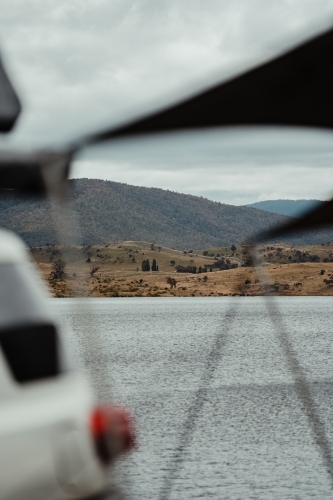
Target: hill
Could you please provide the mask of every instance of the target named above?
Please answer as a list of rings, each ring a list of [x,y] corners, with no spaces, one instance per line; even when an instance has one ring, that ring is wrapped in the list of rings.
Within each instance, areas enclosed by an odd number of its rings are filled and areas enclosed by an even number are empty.
[[[65,228],[72,222],[67,230],[68,242],[75,244],[95,245],[105,242],[114,242],[130,240],[145,241],[178,249],[217,247],[240,243],[246,238],[260,231],[289,220],[284,216],[244,206],[233,206],[211,201],[203,198],[154,188],[139,187],[108,181],[88,179],[77,179],[70,181],[69,212],[61,215],[60,225]],[[57,243],[57,237],[49,201],[37,201],[25,200],[9,194],[1,199],[0,226],[16,231],[31,247]],[[316,235],[301,236],[292,239],[296,244],[315,243],[323,240],[333,240],[333,233],[324,235],[319,241]],[[79,226],[81,230],[81,236],[74,234]]]
[[[238,246],[232,251],[230,247],[223,247],[195,250],[190,253],[136,241],[125,241],[116,245],[109,243],[89,247],[77,246],[45,246],[31,249],[31,254],[52,294],[57,297],[81,296],[88,297],[151,297],[182,296],[261,295],[266,291],[279,295],[333,295],[333,244],[297,247],[283,244],[259,246],[258,251],[261,256],[263,268],[258,277],[253,267],[246,265],[246,248]],[[62,259],[67,263],[64,267],[65,274],[60,278],[51,273],[57,265],[58,259]],[[143,264],[148,260],[151,266],[150,270],[143,270]],[[154,258],[158,267],[155,271],[151,270]],[[269,277],[270,283],[266,283],[265,276]],[[170,280],[175,281],[175,286],[171,286]]]
[[[279,214],[293,217],[297,217],[309,210],[324,202],[312,199],[308,200],[302,199],[296,200],[282,199],[277,200],[270,200],[262,201],[246,205],[248,207],[254,208],[266,211],[271,213],[275,213]]]

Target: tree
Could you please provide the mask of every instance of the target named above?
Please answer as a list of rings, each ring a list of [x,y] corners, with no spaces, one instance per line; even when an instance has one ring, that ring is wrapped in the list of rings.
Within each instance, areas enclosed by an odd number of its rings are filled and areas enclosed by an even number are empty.
[[[198,273],[202,273],[202,268],[203,267],[199,266]]]
[[[61,259],[57,259],[52,265],[52,270],[50,274],[50,276],[52,279],[59,280],[64,279],[65,275],[65,268],[67,263]]]
[[[167,277],[166,280],[167,282],[170,286],[170,288],[174,288],[172,287],[176,288],[177,281],[176,280],[176,279],[169,277]]]
[[[234,244],[230,247],[232,251],[234,254],[237,248]]]
[[[146,271],[144,272],[150,271],[150,266],[149,259],[147,259],[142,261],[142,271]]]
[[[179,265],[175,268],[178,273],[191,273],[195,274],[197,269],[196,270],[196,266],[183,266]]]
[[[152,271],[157,271],[157,264],[155,259],[153,259],[152,266]]]
[[[175,264],[175,260],[171,260],[170,263],[170,265],[174,266]]]
[[[206,256],[208,256],[208,251],[206,250],[207,251],[203,251],[203,255]]]

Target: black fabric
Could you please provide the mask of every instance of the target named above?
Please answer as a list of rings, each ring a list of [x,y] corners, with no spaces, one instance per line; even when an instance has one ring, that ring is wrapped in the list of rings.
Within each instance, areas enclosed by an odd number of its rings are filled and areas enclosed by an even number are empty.
[[[11,130],[21,110],[21,106],[18,98],[10,81],[0,59],[0,132],[7,132]]]
[[[255,242],[266,241],[270,239],[287,236],[296,232],[307,231],[314,229],[319,229],[333,224],[333,199],[320,205],[313,210],[309,211],[301,217],[293,220],[287,224],[272,229],[272,230],[263,232],[257,235],[254,239]]]
[[[24,196],[39,196],[48,194],[51,186],[55,192],[65,191],[70,168],[71,154],[66,151],[62,152],[38,152],[26,154],[8,152],[4,151],[0,156],[0,194],[4,194],[9,191],[13,191],[17,194]]]
[[[333,100],[332,96],[333,82],[333,28],[279,57],[229,81],[220,84],[180,103],[123,126],[92,135],[77,143],[78,148],[116,138],[158,132],[219,126],[242,125],[289,125],[333,128]]]
[[[18,194],[27,195],[39,195],[46,194],[46,187],[41,174],[41,171],[38,165],[32,165],[28,162],[25,164],[15,164],[7,165],[2,163],[0,158],[0,194],[10,191],[14,191]]]
[[[21,383],[29,382],[45,378],[56,376],[60,371],[59,367],[57,337],[57,333],[54,326],[47,324],[19,326],[0,330],[0,345],[15,380]]]

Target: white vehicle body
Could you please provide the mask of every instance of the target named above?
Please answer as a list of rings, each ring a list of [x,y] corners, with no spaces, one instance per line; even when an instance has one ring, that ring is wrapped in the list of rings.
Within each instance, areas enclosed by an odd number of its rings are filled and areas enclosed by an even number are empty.
[[[107,484],[106,467],[98,456],[89,423],[89,419],[93,408],[93,398],[88,384],[83,375],[68,368],[64,350],[48,309],[43,287],[32,269],[24,246],[17,237],[5,231],[0,231],[0,500],[28,500],[102,498]]]

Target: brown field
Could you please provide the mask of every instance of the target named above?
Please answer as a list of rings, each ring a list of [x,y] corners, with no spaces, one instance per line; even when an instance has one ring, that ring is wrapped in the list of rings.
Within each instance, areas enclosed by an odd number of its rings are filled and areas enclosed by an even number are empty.
[[[254,267],[242,267],[226,270],[214,270],[195,274],[174,272],[177,265],[202,267],[206,264],[211,265],[222,257],[240,265],[246,258],[244,248],[238,247],[233,255],[231,248],[222,248],[206,249],[211,256],[203,256],[203,250],[194,250],[191,254],[155,245],[152,250],[150,243],[129,241],[115,244],[110,243],[91,247],[41,247],[32,249],[32,255],[53,296],[60,297],[82,296],[86,297],[151,296],[157,297],[166,296],[200,296],[261,295],[267,291],[277,295],[333,295],[333,283],[324,282],[333,278],[333,244],[299,247],[284,245],[271,245],[258,248],[263,260],[258,276]],[[53,262],[60,258],[67,262],[65,279],[55,280],[50,278]],[[140,267],[143,259],[156,260],[159,268],[158,272],[143,272]],[[168,276],[177,280],[176,287],[171,288],[167,281]],[[91,275],[93,267],[98,267],[97,271]]]

